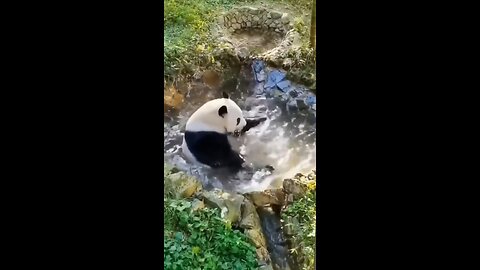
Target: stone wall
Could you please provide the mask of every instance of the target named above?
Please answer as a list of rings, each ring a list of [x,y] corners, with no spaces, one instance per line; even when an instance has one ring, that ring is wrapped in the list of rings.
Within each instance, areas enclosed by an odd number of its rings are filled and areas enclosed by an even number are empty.
[[[288,14],[270,10],[265,8],[243,7],[239,7],[231,10],[222,16],[223,26],[232,33],[236,32],[237,30],[248,29],[260,29],[269,31],[273,31],[284,34],[294,27]]]

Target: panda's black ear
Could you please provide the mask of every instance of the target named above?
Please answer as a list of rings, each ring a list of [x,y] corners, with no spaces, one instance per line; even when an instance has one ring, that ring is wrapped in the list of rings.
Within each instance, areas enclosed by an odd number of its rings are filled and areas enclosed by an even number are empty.
[[[223,98],[227,98],[228,100],[229,96],[226,92],[222,92],[222,94]]]
[[[224,117],[224,115],[228,113],[227,109],[228,108],[224,105],[220,107],[218,111],[219,116]]]

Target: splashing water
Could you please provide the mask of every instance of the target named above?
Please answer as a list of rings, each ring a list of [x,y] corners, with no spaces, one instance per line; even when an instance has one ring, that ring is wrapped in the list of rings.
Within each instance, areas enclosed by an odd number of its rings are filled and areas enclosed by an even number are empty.
[[[194,89],[188,91],[182,108],[177,112],[170,111],[165,114],[164,135],[164,152],[165,160],[171,163],[181,170],[197,177],[203,182],[205,189],[220,188],[224,190],[242,193],[280,187],[283,179],[292,177],[297,173],[307,173],[315,168],[316,158],[316,135],[315,117],[311,111],[301,112],[297,110],[289,111],[285,102],[277,98],[256,97],[254,93],[255,85],[252,74],[246,69],[241,74],[239,82],[232,85],[227,89],[221,89],[229,93],[231,97],[242,109],[246,118],[267,117],[266,121],[251,129],[241,137],[232,137],[228,139],[235,150],[240,152],[245,158],[247,163],[257,169],[242,171],[236,175],[230,175],[224,170],[215,170],[201,166],[191,165],[182,154],[181,146],[185,125],[190,115],[198,108],[206,102],[221,96],[220,91],[213,91],[203,85],[195,85]],[[272,173],[263,168],[268,165],[272,166],[276,169]]]

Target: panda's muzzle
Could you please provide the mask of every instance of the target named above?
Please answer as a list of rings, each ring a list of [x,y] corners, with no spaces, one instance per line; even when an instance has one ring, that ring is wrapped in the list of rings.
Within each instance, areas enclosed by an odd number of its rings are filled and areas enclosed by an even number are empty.
[[[226,134],[231,135],[235,137],[239,137],[242,133],[241,130],[235,130],[234,132],[230,132]]]

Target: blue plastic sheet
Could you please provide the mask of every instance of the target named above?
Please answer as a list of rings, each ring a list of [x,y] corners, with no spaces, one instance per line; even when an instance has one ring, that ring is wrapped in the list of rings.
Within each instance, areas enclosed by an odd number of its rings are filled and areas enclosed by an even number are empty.
[[[267,94],[267,96],[271,96],[280,97],[287,102],[287,108],[298,108],[300,107],[305,108],[311,107],[314,111],[316,108],[316,96],[309,94],[305,95],[307,89],[303,89],[303,87],[293,86],[289,80],[285,80],[286,76],[286,73],[276,69],[267,74],[265,63],[260,60],[254,60],[252,64],[252,68],[255,78],[258,83],[255,89],[255,94]],[[264,80],[267,75],[266,81]]]
[[[265,88],[271,88],[275,86],[280,82],[286,77],[286,74],[277,70],[274,70],[268,74],[267,83],[266,81]]]
[[[282,81],[278,83],[277,82],[277,86],[281,91],[286,92],[287,92],[286,90],[291,86],[291,82],[287,80],[283,81]]]
[[[316,97],[314,96],[309,95],[306,99],[305,102],[307,105],[312,106],[314,104],[316,104]]]

